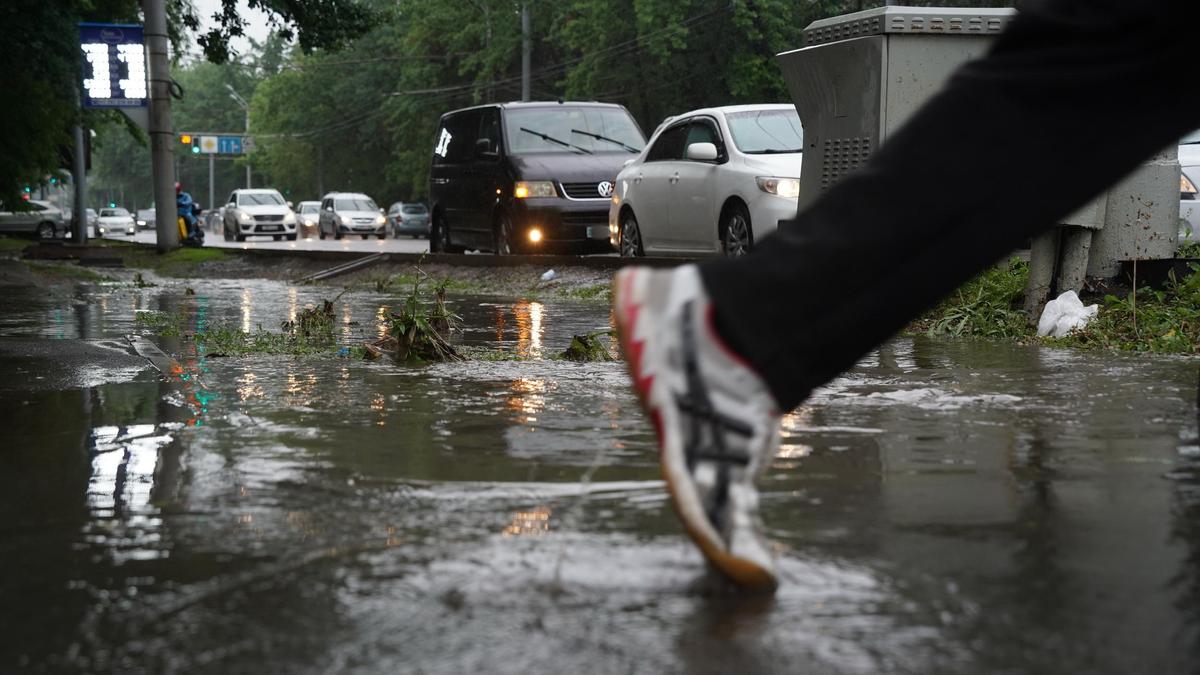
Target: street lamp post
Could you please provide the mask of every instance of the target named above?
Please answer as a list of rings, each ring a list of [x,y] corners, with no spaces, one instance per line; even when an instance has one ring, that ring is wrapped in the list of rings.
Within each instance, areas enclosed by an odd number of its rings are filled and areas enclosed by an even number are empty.
[[[250,125],[250,109],[246,100],[240,96],[230,84],[226,84],[226,87],[230,93],[232,99],[236,102],[243,108],[245,116],[245,133],[248,138]],[[247,155],[246,172],[246,188],[251,188],[251,165]]]

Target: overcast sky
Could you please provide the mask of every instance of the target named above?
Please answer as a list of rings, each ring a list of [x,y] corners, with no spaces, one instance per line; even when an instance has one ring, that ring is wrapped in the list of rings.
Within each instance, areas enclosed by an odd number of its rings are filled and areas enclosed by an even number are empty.
[[[245,0],[238,0],[237,4],[242,16],[246,21],[246,34],[259,42],[264,41],[269,33],[269,27],[267,23],[265,14],[257,10],[250,10]],[[201,31],[204,32],[216,25],[211,16],[221,8],[221,0],[193,0],[201,26]],[[248,53],[250,46],[248,41],[243,38],[236,38],[230,42],[232,49],[242,54]],[[201,51],[194,44],[190,52],[194,55],[199,56]]]

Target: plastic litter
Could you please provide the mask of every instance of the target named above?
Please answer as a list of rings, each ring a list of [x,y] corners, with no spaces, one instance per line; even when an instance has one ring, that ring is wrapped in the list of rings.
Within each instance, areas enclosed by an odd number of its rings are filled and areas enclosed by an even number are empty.
[[[557,276],[557,275],[554,269],[549,269],[541,275],[540,280],[543,282],[548,282],[554,280]]]
[[[1075,330],[1085,327],[1098,313],[1098,304],[1084,306],[1074,290],[1065,292],[1055,299],[1047,303],[1038,322],[1038,336],[1063,337]]]

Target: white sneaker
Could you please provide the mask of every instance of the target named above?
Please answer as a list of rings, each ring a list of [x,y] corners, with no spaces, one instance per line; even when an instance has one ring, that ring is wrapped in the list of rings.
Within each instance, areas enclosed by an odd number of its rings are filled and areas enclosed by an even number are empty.
[[[755,478],[775,455],[779,445],[779,411],[764,381],[742,359],[725,345],[713,326],[713,308],[694,264],[663,272],[630,266],[615,276],[613,298],[619,342],[633,378],[633,386],[658,433],[661,469],[679,518],[708,561],[740,586],[768,590],[778,585],[774,559],[761,531]]]

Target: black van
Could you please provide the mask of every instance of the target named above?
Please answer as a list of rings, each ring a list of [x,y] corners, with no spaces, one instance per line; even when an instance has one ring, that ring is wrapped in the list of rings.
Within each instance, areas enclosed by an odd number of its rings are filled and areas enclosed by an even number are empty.
[[[608,211],[615,178],[624,163],[642,151],[646,141],[636,122],[622,105],[588,102],[527,102],[486,105],[449,112],[442,116],[436,138],[430,174],[431,229],[430,246],[432,252],[461,252],[465,249],[491,250],[499,254],[549,252],[609,252]]]

